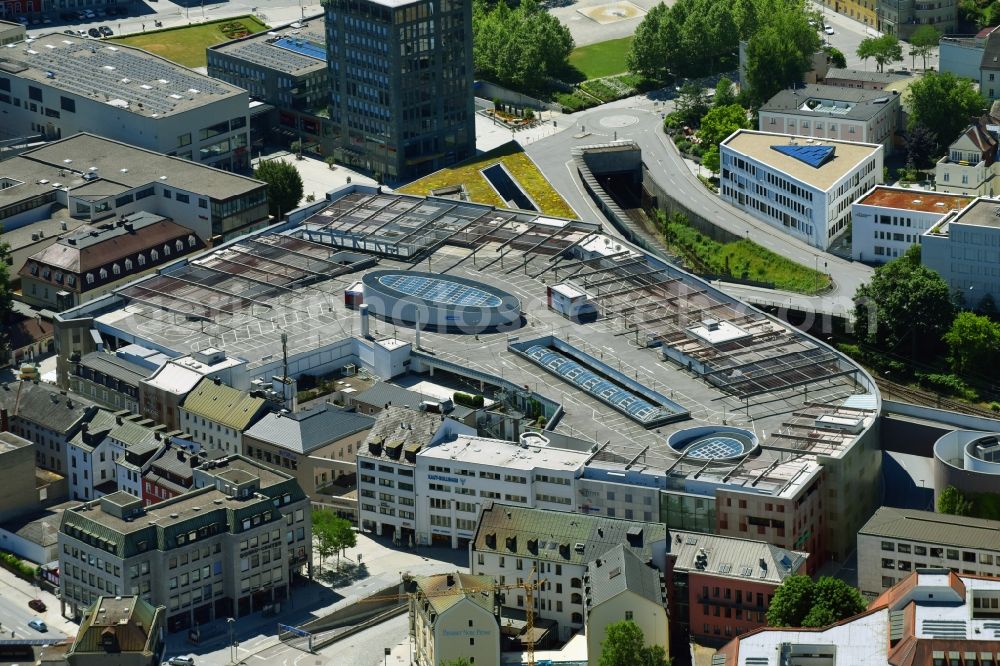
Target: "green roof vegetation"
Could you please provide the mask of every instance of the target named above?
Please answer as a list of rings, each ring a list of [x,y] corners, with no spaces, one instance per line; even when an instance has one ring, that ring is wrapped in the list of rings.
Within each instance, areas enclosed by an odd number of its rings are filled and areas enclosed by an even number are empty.
[[[114,38],[109,41],[139,48],[168,59],[187,67],[204,67],[207,63],[206,48],[240,36],[261,32],[268,28],[254,16],[243,16],[176,28],[144,32],[140,34]]]

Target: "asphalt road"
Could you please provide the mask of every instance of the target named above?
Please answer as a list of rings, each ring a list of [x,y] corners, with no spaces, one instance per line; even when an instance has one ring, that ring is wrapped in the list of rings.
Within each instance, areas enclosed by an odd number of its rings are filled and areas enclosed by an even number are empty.
[[[38,613],[29,608],[27,604],[28,599],[21,594],[15,593],[8,594],[9,589],[4,589],[5,594],[0,595],[0,639],[29,639],[43,638],[51,639],[54,644],[67,636],[53,627],[50,627],[48,632],[42,633],[28,626],[30,620],[40,617]],[[15,635],[11,634],[12,630]]]
[[[661,113],[670,112],[672,102],[661,102],[645,97],[635,97],[562,118],[562,122],[572,122],[571,126],[551,136],[533,141],[526,146],[526,151],[556,190],[587,220],[602,220],[603,216],[587,196],[573,166],[571,151],[574,147],[627,139],[637,142],[642,148],[644,163],[659,183],[698,213],[738,236],[747,236],[762,246],[807,267],[816,267],[831,274],[835,285],[833,291],[820,297],[809,297],[779,292],[733,288],[734,295],[757,302],[765,300],[813,311],[839,313],[851,311],[852,298],[858,286],[870,278],[873,269],[862,264],[845,260],[820,251],[723,202],[703,186],[661,130]]]

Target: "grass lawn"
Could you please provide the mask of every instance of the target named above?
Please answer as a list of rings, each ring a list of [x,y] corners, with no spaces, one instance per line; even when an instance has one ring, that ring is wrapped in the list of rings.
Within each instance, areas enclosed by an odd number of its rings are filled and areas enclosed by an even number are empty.
[[[442,169],[400,188],[398,192],[424,196],[432,190],[450,186],[464,185],[471,201],[503,208],[505,204],[486,179],[481,175],[480,170],[501,161],[518,183],[546,215],[578,219],[577,214],[569,205],[546,181],[537,167],[516,143],[511,142],[494,150],[450,168]]]
[[[188,67],[203,67],[207,64],[206,48],[230,40],[220,29],[224,25],[236,22],[241,23],[249,33],[256,33],[266,30],[267,26],[252,16],[244,16],[216,21],[177,28],[172,28],[123,37],[118,37],[108,40],[140,48]]]
[[[569,55],[569,65],[582,72],[586,79],[598,78],[626,72],[626,56],[629,50],[633,37],[629,36],[623,38],[606,41],[576,48]]]
[[[826,274],[798,264],[787,258],[772,252],[749,240],[721,243],[710,238],[683,223],[672,221],[668,224],[667,246],[681,254],[699,272],[727,275],[739,278],[772,283],[777,289],[806,294],[814,294],[829,288],[830,280]]]

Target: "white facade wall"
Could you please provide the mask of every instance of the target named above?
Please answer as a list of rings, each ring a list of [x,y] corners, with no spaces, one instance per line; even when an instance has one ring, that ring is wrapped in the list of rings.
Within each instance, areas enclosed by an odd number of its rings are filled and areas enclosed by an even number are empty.
[[[436,666],[463,658],[476,666],[500,666],[500,629],[494,616],[481,606],[465,597],[436,617],[433,623],[429,622],[424,612],[416,611],[414,638],[415,647],[414,662],[417,666]]]
[[[186,110],[158,118],[110,106],[102,95],[98,98],[76,94],[4,71],[3,77],[10,79],[10,91],[2,93],[11,97],[11,103],[0,101],[5,127],[11,135],[27,135],[41,132],[52,138],[65,138],[80,132],[87,132],[170,155],[175,155],[204,164],[226,168],[233,155],[233,143],[248,147],[249,137],[248,114],[249,97],[245,91]],[[202,138],[202,130],[236,118],[236,128],[215,136]],[[215,154],[209,149],[225,140],[231,140],[230,149],[223,153]],[[42,90],[41,101],[30,99],[29,86]]]
[[[736,151],[724,143],[720,145],[721,159],[720,195],[723,199],[783,232],[825,251],[847,227],[851,219],[851,204],[875,185],[882,182],[883,149],[879,149],[827,189],[823,190]]]
[[[913,245],[920,243],[920,236],[940,220],[948,211],[930,212],[894,209],[857,203],[852,205],[852,257],[859,261],[883,263],[902,255]],[[915,191],[914,196],[918,197],[919,193]]]
[[[866,120],[849,119],[831,115],[825,118],[791,112],[760,111],[758,126],[761,131],[833,140],[882,144],[886,150],[891,152],[893,138],[900,109],[899,96],[889,93],[889,100],[878,114]]]
[[[954,219],[948,226],[948,234],[925,233],[922,239],[921,261],[923,265],[939,273],[948,284],[952,292],[960,293],[969,305],[975,306],[988,294],[995,300],[1000,299],[1000,227],[956,223]]]
[[[602,642],[606,639],[607,627],[612,624],[626,620],[634,621],[642,631],[645,645],[660,645],[669,655],[668,622],[666,608],[630,590],[626,590],[612,598],[606,600],[590,610],[587,620],[586,634],[588,647],[588,656],[599,655]]]
[[[383,536],[391,534],[398,545],[409,546],[409,541],[416,528],[415,513],[416,495],[414,481],[415,466],[369,457],[362,451],[357,455],[358,477],[358,502],[359,524],[363,529],[370,529]]]
[[[243,455],[243,445],[242,432],[201,416],[192,414],[181,406],[178,410],[180,418],[180,428],[190,434],[190,439],[198,444],[205,451],[220,450],[228,454],[236,454]]]

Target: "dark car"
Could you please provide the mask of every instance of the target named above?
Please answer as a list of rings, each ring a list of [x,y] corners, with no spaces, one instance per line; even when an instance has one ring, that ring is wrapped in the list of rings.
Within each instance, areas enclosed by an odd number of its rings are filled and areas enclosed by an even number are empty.
[[[99,29],[100,34],[105,37],[109,37],[114,34],[111,28],[107,26],[100,26]]]
[[[28,603],[29,607],[37,612],[45,612],[47,608],[45,604],[39,599],[31,599]]]
[[[90,28],[87,32],[90,37],[96,38],[100,38],[102,36],[101,35],[100,31],[96,28]]]

